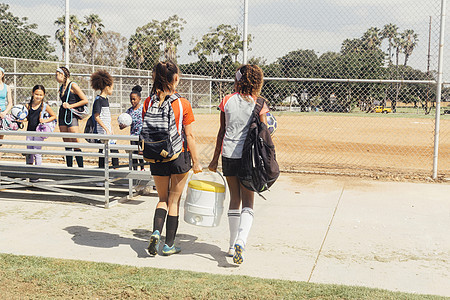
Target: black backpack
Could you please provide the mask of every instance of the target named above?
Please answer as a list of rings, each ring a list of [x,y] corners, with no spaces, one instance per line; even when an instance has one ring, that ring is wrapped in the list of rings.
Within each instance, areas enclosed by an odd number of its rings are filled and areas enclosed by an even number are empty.
[[[241,168],[238,173],[238,177],[243,186],[250,190],[258,193],[258,194],[269,189],[274,183],[279,176],[280,173],[278,164],[276,160],[275,147],[267,127],[266,124],[262,123],[259,115],[265,101],[263,98],[258,97],[255,107],[252,114],[248,133],[244,143],[241,162]]]

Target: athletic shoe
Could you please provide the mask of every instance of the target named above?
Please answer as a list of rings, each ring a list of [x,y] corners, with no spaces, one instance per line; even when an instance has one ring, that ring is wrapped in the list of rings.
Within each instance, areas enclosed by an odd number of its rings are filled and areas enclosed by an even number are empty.
[[[174,245],[171,247],[169,247],[166,243],[163,248],[162,253],[165,256],[167,256],[181,252],[181,249],[179,247],[175,247]]]
[[[147,249],[150,255],[153,256],[157,255],[158,251],[160,238],[160,234],[159,230],[155,230],[151,236],[149,245]]]
[[[230,247],[227,253],[228,258],[229,257],[233,257],[235,252],[234,247]]]
[[[235,244],[234,247],[234,251],[233,262],[237,264],[242,264],[243,262],[243,257],[244,247],[238,244]]]

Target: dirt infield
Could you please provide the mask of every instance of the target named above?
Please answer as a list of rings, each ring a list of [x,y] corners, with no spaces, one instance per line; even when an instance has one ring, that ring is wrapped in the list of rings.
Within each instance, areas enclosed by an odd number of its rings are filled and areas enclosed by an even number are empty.
[[[312,171],[346,173],[365,175],[378,174],[382,176],[387,174],[395,177],[399,175],[426,177],[430,175],[432,171],[434,138],[434,118],[415,117],[407,116],[374,114],[357,116],[353,115],[304,113],[300,114],[276,113],[278,128],[274,136],[277,154],[277,158],[282,169],[288,171]],[[205,114],[195,113],[194,129],[202,163],[206,166],[212,156],[219,124],[219,114]],[[450,119],[446,117],[441,120],[438,174],[443,177],[450,175]],[[117,116],[113,116],[113,127],[115,134],[128,134],[128,129],[119,130],[117,122]],[[83,121],[80,128],[84,128]]]
[[[317,115],[302,114],[298,115],[281,114],[277,116],[278,128],[274,136],[278,161],[284,170],[336,170],[356,172],[381,172],[430,174],[432,169],[434,130],[434,119],[397,117],[382,115],[371,116]],[[202,154],[202,158],[207,159],[208,154],[212,153],[212,148],[218,128],[218,115],[196,115],[195,131]],[[439,156],[439,174],[450,174],[450,120],[441,120],[441,142]]]

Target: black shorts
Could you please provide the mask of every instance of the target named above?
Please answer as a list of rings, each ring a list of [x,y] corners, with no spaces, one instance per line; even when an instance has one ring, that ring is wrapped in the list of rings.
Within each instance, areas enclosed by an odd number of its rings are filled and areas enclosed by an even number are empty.
[[[79,126],[79,121],[75,114],[74,114],[69,110],[65,109],[61,106],[59,110],[58,118],[58,122],[59,126],[66,126],[68,127]],[[66,110],[67,112],[67,118],[66,115]]]
[[[238,172],[241,167],[241,159],[239,158],[240,159],[227,158],[222,156],[222,166],[223,176],[238,176]]]
[[[182,152],[177,159],[168,162],[156,163],[150,163],[150,168],[152,176],[169,176],[173,174],[182,174],[188,172],[191,168],[191,157],[189,152]]]

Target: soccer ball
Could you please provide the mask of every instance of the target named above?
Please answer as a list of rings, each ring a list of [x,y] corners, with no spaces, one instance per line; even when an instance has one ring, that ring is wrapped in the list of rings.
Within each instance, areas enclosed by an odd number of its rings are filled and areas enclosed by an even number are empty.
[[[272,113],[268,112],[266,114],[268,129],[270,134],[273,135],[277,128],[277,121],[273,115]]]
[[[12,107],[11,112],[11,114],[15,119],[20,120],[25,120],[28,114],[28,112],[27,108],[23,105],[19,104]]]
[[[117,120],[118,120],[119,125],[122,125],[126,127],[130,126],[132,123],[132,116],[127,113],[123,113],[119,115]]]

